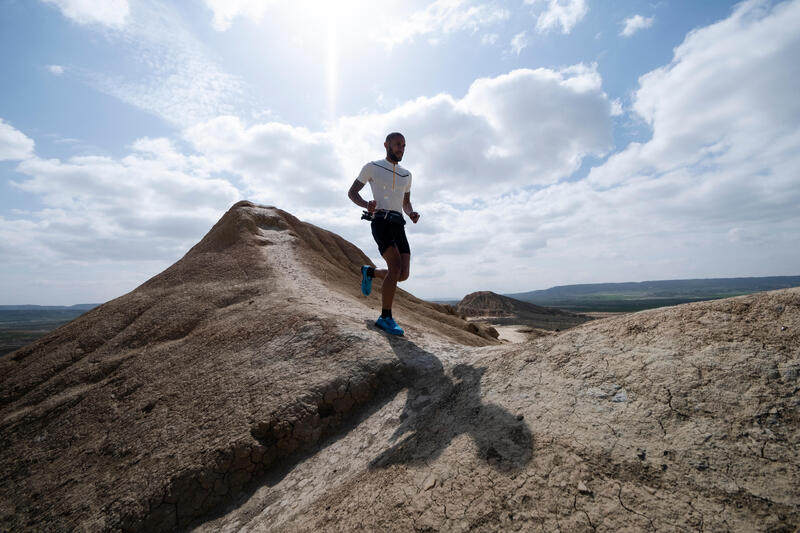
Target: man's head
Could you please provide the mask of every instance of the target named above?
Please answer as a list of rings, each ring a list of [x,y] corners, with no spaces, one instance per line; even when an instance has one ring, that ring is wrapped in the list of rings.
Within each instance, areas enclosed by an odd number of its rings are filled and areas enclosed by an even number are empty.
[[[393,132],[387,135],[384,145],[386,149],[386,156],[389,161],[396,162],[401,162],[405,148],[405,140],[403,135],[397,132]]]

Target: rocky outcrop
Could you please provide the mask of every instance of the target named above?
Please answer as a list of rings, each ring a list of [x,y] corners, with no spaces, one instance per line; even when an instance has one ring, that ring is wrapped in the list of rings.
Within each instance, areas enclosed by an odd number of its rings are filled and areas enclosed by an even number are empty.
[[[316,498],[313,506],[288,515],[281,528],[298,531],[382,530],[387,531],[796,531],[800,522],[800,288],[663,309],[597,321],[524,344],[480,349],[467,358],[471,372],[452,370],[453,388],[445,386],[430,394],[426,405],[411,409],[426,383],[410,386],[404,404],[412,413],[396,427],[405,429],[405,438],[394,440],[382,430],[403,403],[361,423],[360,439],[371,437],[382,444],[361,452],[375,458],[346,481]],[[288,485],[269,493],[278,500],[248,525],[282,517],[268,513],[294,494]],[[301,466],[286,478],[290,482],[309,474]],[[490,419],[494,424],[487,432],[481,432]],[[247,504],[257,506],[258,493]],[[314,465],[326,464],[320,456]]]
[[[489,291],[481,291],[467,294],[456,307],[457,312],[467,317],[486,319],[496,324],[521,324],[547,330],[563,330],[589,321],[591,318],[585,315],[572,313],[558,309],[539,306]]]
[[[362,252],[336,235],[301,221],[282,211],[243,202],[235,205],[183,259],[130,293],[101,306],[29,346],[0,359],[0,530],[108,530],[163,531],[175,528],[233,498],[250,481],[279,466],[340,427],[349,414],[366,406],[375,394],[397,389],[402,373],[392,350],[381,341],[383,334],[369,327],[379,312],[380,283],[371,298],[361,296],[359,266],[370,261]],[[485,330],[478,331],[454,315],[399,290],[395,315],[406,320],[408,332],[435,331],[449,342],[477,346],[496,343]]]
[[[793,531],[800,527],[800,288],[643,312],[595,321],[519,344],[504,345],[473,331],[454,313],[399,292],[394,314],[406,330],[406,338],[389,337],[373,327],[381,285],[367,299],[359,293],[359,266],[368,259],[345,240],[276,209],[240,202],[182,260],[131,293],[95,309],[34,344],[0,359],[0,530],[171,531],[403,531],[656,530]]]

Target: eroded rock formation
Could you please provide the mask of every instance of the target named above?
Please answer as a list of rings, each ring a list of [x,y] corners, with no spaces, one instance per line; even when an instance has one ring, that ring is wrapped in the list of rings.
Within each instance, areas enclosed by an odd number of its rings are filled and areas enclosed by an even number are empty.
[[[674,530],[793,531],[800,526],[800,399],[800,288],[650,311],[595,321],[523,344],[499,345],[485,329],[472,329],[449,309],[400,293],[394,313],[408,332],[405,338],[391,338],[371,327],[379,305],[379,289],[367,299],[360,294],[358,266],[369,261],[358,249],[329,232],[301,222],[285,212],[244,202],[235,205],[183,259],[133,292],[97,308],[32,345],[0,359],[0,530],[196,531],[345,531]]]
[[[558,309],[540,306],[498,294],[490,291],[481,291],[467,294],[456,307],[457,312],[467,317],[478,318],[483,318],[496,324],[521,324],[545,330],[563,330],[588,321],[592,319],[585,315],[565,311]]]

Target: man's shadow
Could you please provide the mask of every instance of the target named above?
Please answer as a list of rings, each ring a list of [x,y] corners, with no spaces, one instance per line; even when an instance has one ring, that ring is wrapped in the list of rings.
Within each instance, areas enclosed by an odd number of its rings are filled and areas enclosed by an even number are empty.
[[[438,457],[455,437],[464,433],[469,434],[475,442],[479,458],[498,470],[513,471],[523,468],[532,458],[533,437],[525,422],[498,405],[482,403],[480,392],[480,381],[486,369],[458,363],[452,370],[453,377],[447,376],[439,359],[407,339],[389,336],[390,344],[401,363],[405,381],[408,385],[407,399],[400,420],[400,424],[391,437],[396,443],[370,462],[370,468],[384,468],[393,464],[424,464]]]

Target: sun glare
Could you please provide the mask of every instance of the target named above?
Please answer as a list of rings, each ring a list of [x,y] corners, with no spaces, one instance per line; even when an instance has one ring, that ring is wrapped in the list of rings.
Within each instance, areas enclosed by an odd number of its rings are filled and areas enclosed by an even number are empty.
[[[301,0],[290,5],[286,4],[280,6],[281,19],[287,26],[283,28],[306,53],[313,50],[320,61],[319,67],[323,73],[329,120],[336,120],[339,80],[343,60],[361,57],[360,51],[373,44],[369,41],[368,36],[380,22],[380,3],[361,0],[341,0],[337,1]]]

